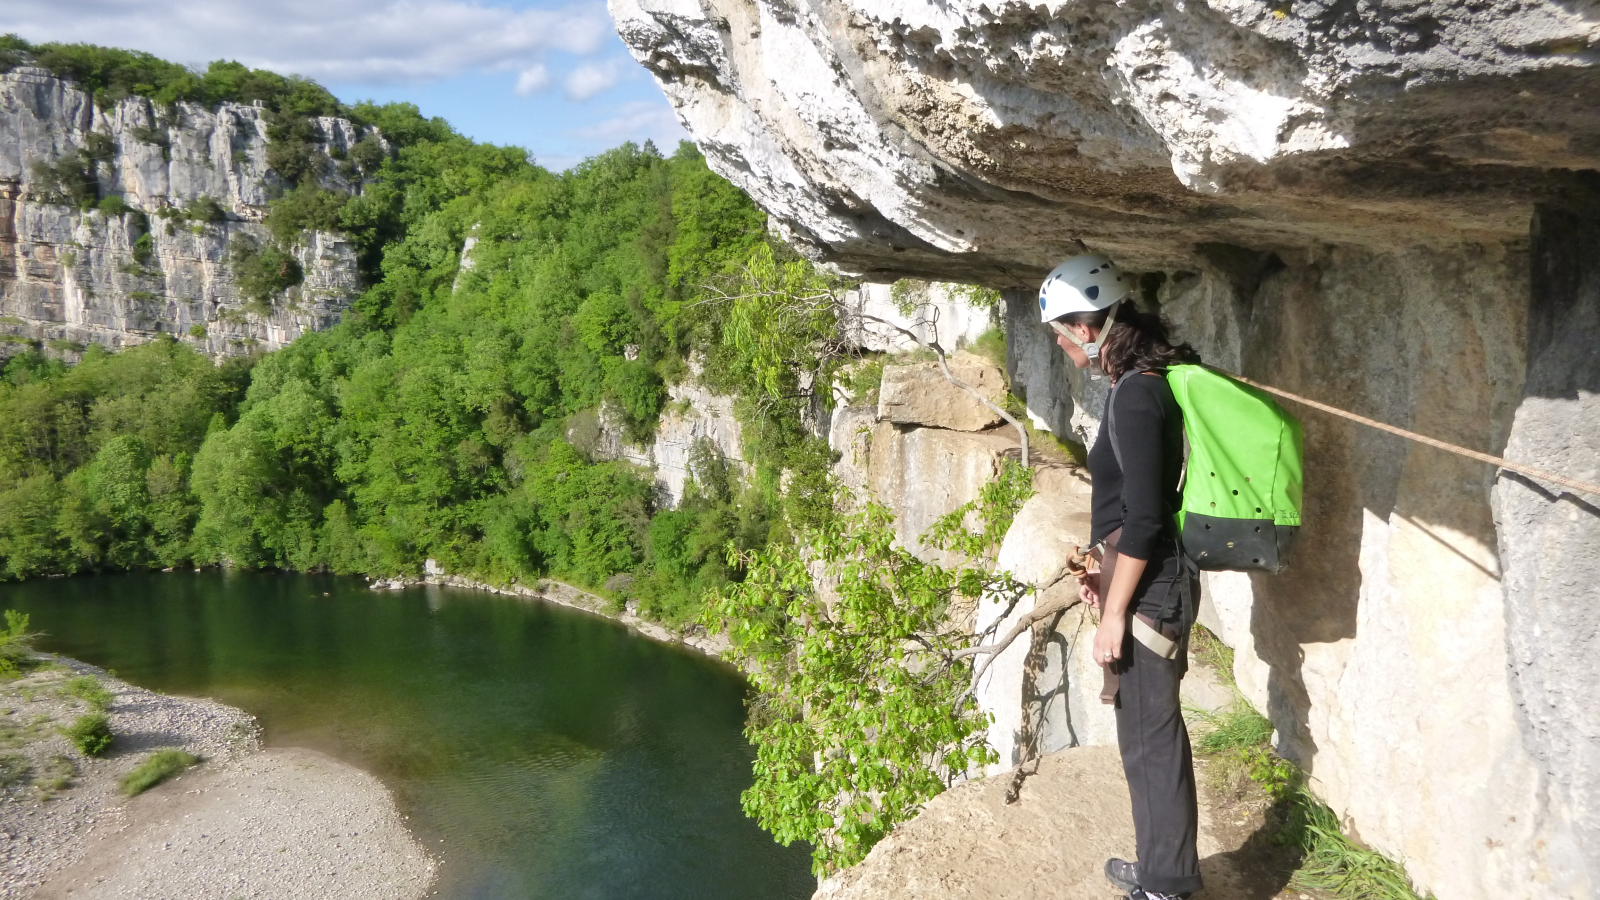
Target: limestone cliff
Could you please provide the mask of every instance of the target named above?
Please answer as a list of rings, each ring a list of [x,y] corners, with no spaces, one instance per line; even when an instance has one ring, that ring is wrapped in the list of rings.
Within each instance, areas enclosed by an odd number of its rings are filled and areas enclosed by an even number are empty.
[[[1473,4],[1136,0],[1130,1],[610,0],[619,33],[662,85],[713,167],[753,194],[781,231],[817,258],[878,281],[906,275],[1004,288],[1009,378],[1037,422],[1082,442],[1096,427],[1104,388],[1070,369],[1036,320],[1034,287],[1052,263],[1087,246],[1146,272],[1140,301],[1162,310],[1209,360],[1246,375],[1455,443],[1593,480],[1600,474],[1600,144],[1600,14],[1592,3],[1496,0]],[[1306,526],[1287,574],[1210,577],[1206,617],[1237,650],[1237,680],[1277,724],[1280,748],[1311,772],[1314,786],[1365,841],[1402,860],[1420,888],[1444,899],[1600,894],[1600,602],[1600,498],[1581,497],[1310,411],[1301,411],[1307,438]]]
[[[355,252],[339,234],[308,233],[291,250],[303,276],[298,284],[262,303],[242,294],[237,271],[241,244],[264,248],[271,239],[262,223],[269,201],[289,185],[267,164],[267,126],[262,108],[224,102],[214,109],[186,102],[163,108],[142,97],[129,97],[102,109],[83,91],[37,67],[21,66],[0,75],[0,340],[0,354],[33,341],[70,357],[90,342],[115,348],[168,333],[216,356],[276,348],[305,333],[335,325],[359,290]],[[346,193],[360,190],[359,174],[329,158],[330,152],[341,157],[361,136],[354,124],[338,118],[317,119],[323,187]],[[96,199],[119,198],[90,210],[60,194],[49,170],[90,158]]]

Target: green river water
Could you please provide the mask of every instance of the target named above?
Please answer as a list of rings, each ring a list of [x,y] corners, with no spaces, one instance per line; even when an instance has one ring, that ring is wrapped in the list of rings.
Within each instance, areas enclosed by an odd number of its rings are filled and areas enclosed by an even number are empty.
[[[327,752],[377,775],[392,789],[415,834],[442,863],[436,896],[445,898],[603,900],[805,898],[815,889],[804,847],[779,847],[740,812],[738,794],[750,783],[753,752],[741,737],[745,683],[732,669],[687,651],[651,642],[610,621],[548,604],[445,588],[373,591],[356,578],[278,574],[207,572],[76,577],[0,585],[0,607],[28,611],[43,648],[108,668],[135,685],[170,693],[216,698],[258,716],[269,746],[307,747]]]

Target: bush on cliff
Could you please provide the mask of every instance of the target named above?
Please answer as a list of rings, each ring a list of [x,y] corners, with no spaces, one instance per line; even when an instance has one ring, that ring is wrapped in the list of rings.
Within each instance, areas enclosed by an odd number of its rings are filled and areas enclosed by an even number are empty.
[[[989,557],[1032,490],[1030,472],[1010,463],[982,498],[943,517],[921,540],[965,559],[948,567],[924,562],[897,544],[893,514],[874,502],[805,532],[802,541],[729,556],[746,572],[707,609],[705,623],[729,634],[732,656],[745,666],[758,690],[745,733],[757,750],[754,785],[741,796],[745,811],[784,844],[803,840],[813,847],[813,868],[820,877],[859,862],[877,841],[972,768],[996,759],[982,737],[989,722],[972,697],[974,666],[983,638],[949,624],[966,618],[951,609],[986,597],[1014,602],[1029,590],[1004,572],[996,572]],[[985,525],[976,533],[965,524],[973,520]]]

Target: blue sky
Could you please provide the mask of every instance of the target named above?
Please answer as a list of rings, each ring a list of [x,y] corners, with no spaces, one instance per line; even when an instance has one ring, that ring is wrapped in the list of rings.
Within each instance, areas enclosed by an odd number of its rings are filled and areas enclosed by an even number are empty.
[[[526,147],[547,167],[561,169],[624,140],[653,140],[667,153],[685,136],[659,88],[621,45],[601,0],[163,0],[0,0],[0,32],[14,32],[31,41],[78,41],[142,50],[185,64],[202,65],[218,57],[318,80],[343,100],[409,101],[426,114],[445,117],[457,130],[477,140]]]

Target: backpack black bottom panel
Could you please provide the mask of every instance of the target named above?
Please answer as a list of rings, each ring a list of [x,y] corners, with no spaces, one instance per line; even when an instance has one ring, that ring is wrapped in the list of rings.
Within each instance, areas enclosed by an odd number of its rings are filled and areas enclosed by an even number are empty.
[[[1203,570],[1262,570],[1275,573],[1281,569],[1290,544],[1298,530],[1296,526],[1276,525],[1272,519],[1248,519],[1220,518],[1189,512],[1185,514],[1182,540],[1185,553]]]

